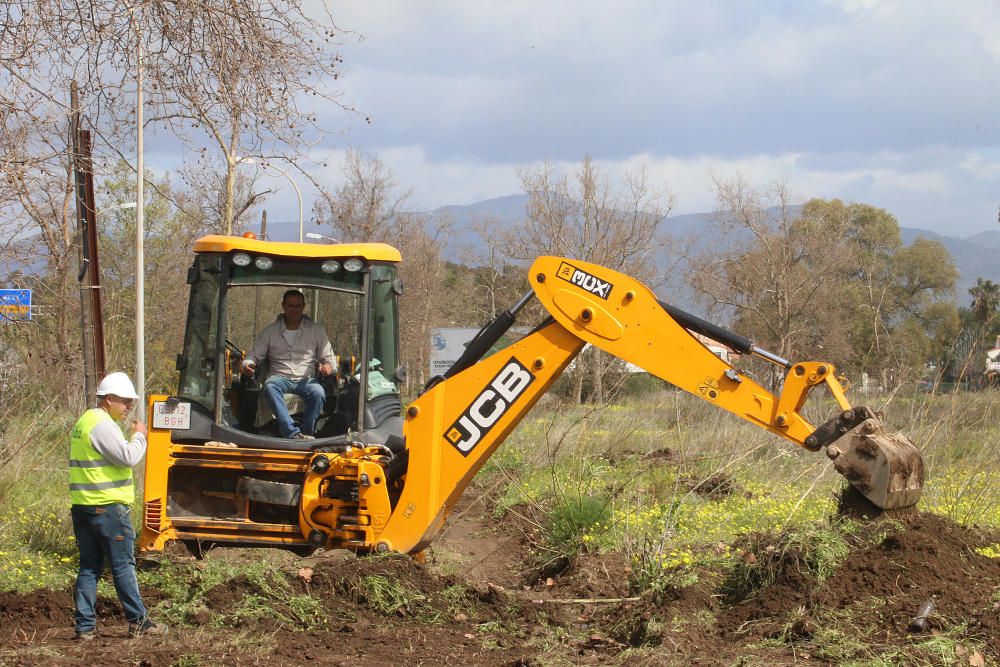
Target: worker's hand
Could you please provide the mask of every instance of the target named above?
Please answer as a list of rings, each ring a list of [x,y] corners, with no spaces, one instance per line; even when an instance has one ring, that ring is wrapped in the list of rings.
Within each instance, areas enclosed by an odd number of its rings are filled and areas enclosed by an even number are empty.
[[[319,366],[319,370],[320,374],[324,377],[330,376],[333,372],[333,365],[329,362],[322,362]]]
[[[132,427],[133,433],[140,433],[143,435],[147,435],[148,431],[145,423],[138,421],[132,421]]]
[[[244,375],[251,376],[254,374],[256,367],[256,363],[251,360],[246,360],[243,362],[242,373]]]

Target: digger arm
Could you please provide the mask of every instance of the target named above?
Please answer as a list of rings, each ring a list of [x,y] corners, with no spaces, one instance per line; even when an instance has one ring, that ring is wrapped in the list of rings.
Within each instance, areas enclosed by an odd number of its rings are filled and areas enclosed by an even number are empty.
[[[820,446],[806,441],[817,430],[798,413],[812,387],[828,385],[843,411],[850,409],[832,365],[821,361],[791,364],[781,395],[777,397],[712,353],[666,311],[652,291],[631,277],[593,264],[554,257],[539,257],[530,268],[530,282],[536,296],[550,314],[552,319],[518,342],[436,384],[406,408],[404,431],[409,456],[404,489],[383,530],[376,536],[376,550],[411,552],[422,550],[437,534],[451,509],[479,469],[587,342],[750,422],[811,450]]]

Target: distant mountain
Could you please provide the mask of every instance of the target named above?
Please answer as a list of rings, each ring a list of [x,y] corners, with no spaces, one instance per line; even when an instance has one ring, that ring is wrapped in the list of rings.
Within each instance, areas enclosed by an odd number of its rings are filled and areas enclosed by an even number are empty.
[[[921,237],[940,242],[950,252],[959,274],[956,289],[956,300],[961,305],[969,305],[968,289],[976,284],[976,278],[980,277],[1000,283],[1000,231],[993,230],[981,232],[964,239],[946,236],[925,230],[900,227],[903,244],[910,245],[916,239]],[[457,252],[463,247],[481,248],[483,241],[473,230],[474,223],[489,220],[502,227],[510,227],[524,219],[528,195],[511,195],[462,206],[458,205],[446,206],[427,213],[434,219],[451,219],[454,223],[453,232],[449,236],[448,246],[450,251]],[[692,240],[696,247],[709,247],[719,242],[719,238],[714,238],[711,223],[713,213],[693,213],[666,217],[662,228],[674,238]]]
[[[476,224],[496,223],[502,228],[510,228],[524,219],[528,199],[526,195],[510,195],[481,201],[467,205],[448,205],[426,213],[434,220],[452,222],[447,245],[453,256],[460,257],[463,250],[468,249],[482,250],[485,244],[481,236],[475,229]]]
[[[451,230],[444,242],[449,256],[460,260],[469,248],[480,252],[484,249],[483,240],[473,227],[478,223],[488,223],[496,228],[510,228],[524,219],[528,199],[527,195],[519,194],[485,200],[466,205],[449,205],[425,213],[433,220],[448,220],[452,222]],[[960,305],[969,306],[968,289],[975,285],[977,276],[1000,283],[1000,230],[983,231],[964,239],[946,236],[925,230],[901,227],[901,238],[907,246],[920,237],[938,241],[950,252],[960,275],[956,288],[956,300]],[[695,248],[712,246],[722,242],[714,233],[711,225],[712,213],[696,213],[666,217],[662,228],[674,238],[691,240]],[[275,221],[268,224],[268,237],[273,240],[291,241],[298,239],[298,221]],[[29,267],[0,264],[0,287],[4,286],[11,273],[18,269],[33,274],[44,267],[44,263],[38,259]],[[690,296],[676,291],[680,282],[674,281],[673,293],[660,296],[683,306],[690,306]],[[673,258],[665,256],[660,259],[663,266],[672,265]],[[314,223],[306,222],[306,232],[318,230]],[[26,239],[21,243],[30,243],[35,239]],[[251,224],[251,231],[258,231]]]
[[[963,305],[968,305],[970,298],[967,290],[976,284],[976,278],[980,277],[1000,283],[1000,231],[983,231],[965,239],[959,239],[941,235],[930,231],[908,228],[901,228],[902,241],[908,245],[918,238],[924,238],[940,242],[950,252],[960,276],[956,286],[958,302]]]

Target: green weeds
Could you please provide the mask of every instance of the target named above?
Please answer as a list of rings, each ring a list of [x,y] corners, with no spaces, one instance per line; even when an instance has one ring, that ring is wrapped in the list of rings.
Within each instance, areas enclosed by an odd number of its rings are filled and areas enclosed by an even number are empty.
[[[380,574],[364,575],[357,584],[356,596],[359,602],[376,612],[384,616],[393,616],[399,614],[411,615],[417,612],[422,603],[426,601],[426,597],[416,590],[402,582]]]
[[[184,654],[179,657],[172,663],[171,667],[201,667],[205,664],[200,656],[189,654]]]
[[[738,557],[732,559],[730,569],[721,586],[721,591],[729,603],[734,604],[750,599],[759,591],[779,580],[798,581],[807,585],[811,581],[821,581],[834,573],[838,565],[850,553],[850,546],[842,533],[834,527],[823,527],[818,525],[777,534],[769,533],[758,533],[747,535],[737,542]]]
[[[328,621],[328,614],[319,598],[295,593],[286,575],[265,560],[238,563],[221,559],[207,559],[192,565],[181,565],[164,562],[157,569],[140,573],[140,582],[143,586],[158,589],[166,598],[153,611],[168,624],[181,625],[196,617],[207,618],[215,626],[230,626],[249,619],[269,618],[290,629],[315,629],[325,626]],[[247,592],[233,609],[209,611],[209,597],[219,586],[237,586]]]
[[[550,509],[546,526],[545,539],[547,549],[569,558],[575,557],[584,546],[586,541],[584,538],[607,520],[609,515],[609,498],[598,495],[563,495]]]
[[[0,507],[0,590],[29,590],[40,587],[61,588],[72,582],[75,576],[78,558],[68,506],[58,506],[47,496],[42,496],[25,505],[14,506],[3,503]]]

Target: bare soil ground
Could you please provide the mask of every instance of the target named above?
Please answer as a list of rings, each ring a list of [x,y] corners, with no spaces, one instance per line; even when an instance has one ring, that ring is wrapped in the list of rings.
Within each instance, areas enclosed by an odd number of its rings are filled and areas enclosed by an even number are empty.
[[[310,630],[287,618],[231,615],[249,600],[268,598],[250,579],[242,576],[208,591],[201,606],[167,637],[131,639],[114,600],[101,599],[98,639],[82,645],[72,639],[72,598],[69,590],[0,593],[0,665],[373,665],[406,664],[516,665],[637,663],[658,665],[783,664],[841,664],[848,656],[897,654],[901,665],[914,647],[944,634],[959,642],[958,664],[997,664],[1000,659],[1000,561],[977,554],[974,548],[997,542],[1000,536],[981,534],[934,515],[915,514],[900,522],[871,524],[878,537],[857,548],[823,583],[807,576],[792,550],[775,555],[775,580],[749,599],[727,602],[718,577],[707,575],[691,586],[637,596],[628,591],[629,565],[618,556],[584,555],[557,574],[539,572],[530,556],[531,518],[493,520],[480,501],[460,505],[422,564],[406,557],[358,558],[344,552],[331,552],[306,559],[283,559],[295,592],[319,598],[327,617]],[[373,604],[371,581],[400,582],[411,595],[408,603],[387,614]],[[920,606],[933,596],[935,609],[924,632],[914,633],[908,627]],[[261,558],[268,553],[216,550],[208,558]],[[163,593],[150,589],[143,592],[151,607],[168,603]],[[217,625],[218,614],[230,614],[226,625]]]

